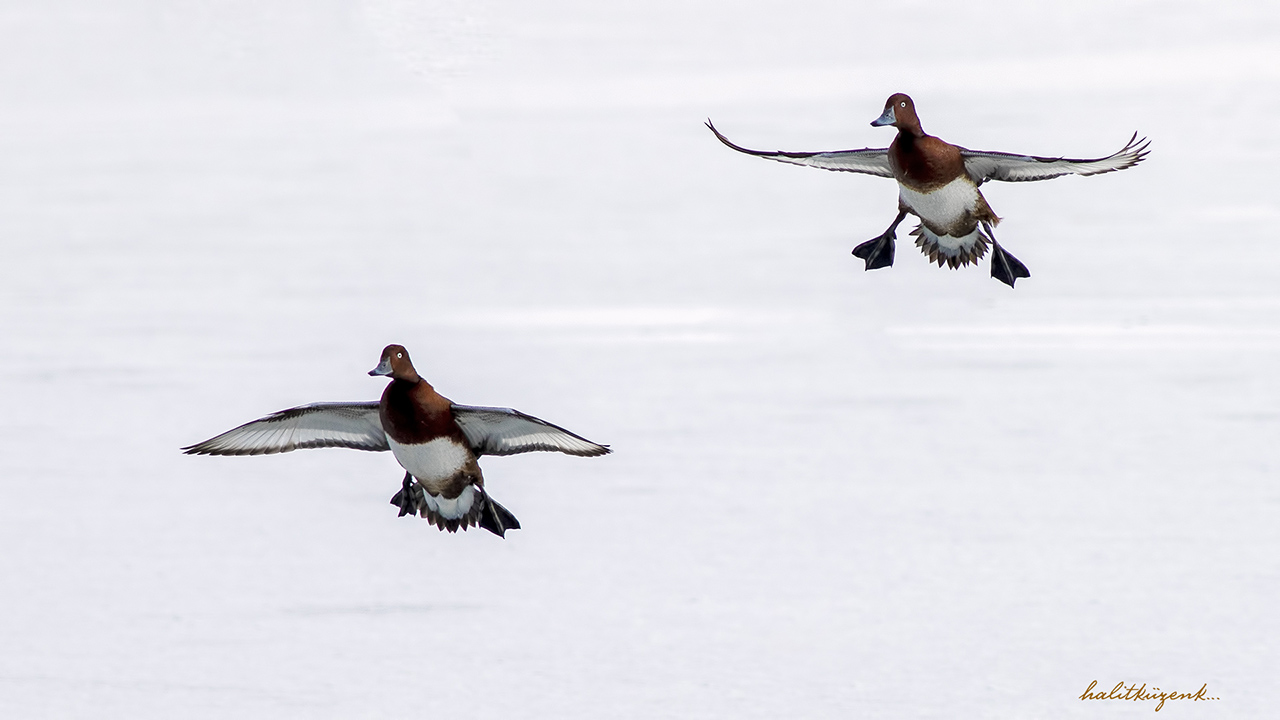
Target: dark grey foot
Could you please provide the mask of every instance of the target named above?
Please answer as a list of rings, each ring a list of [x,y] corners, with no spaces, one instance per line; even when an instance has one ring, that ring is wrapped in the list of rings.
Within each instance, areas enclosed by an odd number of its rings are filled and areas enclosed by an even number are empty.
[[[1014,288],[1017,279],[1030,277],[1029,271],[1024,264],[1007,252],[997,243],[993,243],[993,249],[991,263],[991,276],[996,279]]]
[[[481,514],[479,521],[479,526],[504,538],[507,530],[521,528],[519,521],[505,508],[485,495],[486,505]]]
[[[399,517],[417,514],[417,504],[415,500],[415,495],[413,491],[413,477],[408,473],[406,473],[401,490],[396,493],[389,503],[396,506],[400,509]]]
[[[854,256],[865,260],[865,270],[871,270],[892,266],[895,252],[895,235],[891,232],[856,246],[852,252]]]

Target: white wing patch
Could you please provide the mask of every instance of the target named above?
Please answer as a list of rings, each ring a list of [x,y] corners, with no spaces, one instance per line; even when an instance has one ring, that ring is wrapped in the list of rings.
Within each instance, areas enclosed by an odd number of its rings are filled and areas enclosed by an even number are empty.
[[[560,427],[509,408],[465,406],[454,404],[452,408],[455,420],[477,455],[506,455],[537,451],[555,451],[578,456],[598,456],[612,452],[607,446],[595,443]]]
[[[852,172],[892,178],[893,174],[888,161],[888,148],[868,148],[857,150],[822,152],[770,152],[747,149],[732,142],[707,121],[706,125],[723,144],[739,152],[781,162],[835,171]]]
[[[279,453],[308,448],[341,447],[372,451],[384,451],[390,449],[381,423],[378,402],[359,403],[317,403],[284,410],[245,424],[205,441],[182,449],[187,454],[228,455],[254,455]]]
[[[963,157],[967,174],[979,185],[988,180],[1016,182],[1044,180],[1070,174],[1087,176],[1126,169],[1142,161],[1149,153],[1150,141],[1146,138],[1138,139],[1136,132],[1122,149],[1106,157],[1088,159],[1052,158],[996,152],[973,151],[959,147]]]

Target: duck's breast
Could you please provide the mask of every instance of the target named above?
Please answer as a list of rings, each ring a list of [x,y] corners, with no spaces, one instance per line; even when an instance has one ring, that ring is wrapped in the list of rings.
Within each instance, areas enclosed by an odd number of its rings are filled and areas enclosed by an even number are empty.
[[[967,176],[961,176],[942,186],[927,192],[916,190],[900,183],[900,203],[937,232],[955,235],[971,231],[977,216],[981,214],[979,208],[986,207],[977,187]]]
[[[474,456],[469,448],[456,438],[446,436],[436,438],[423,443],[401,443],[392,438],[388,438],[391,449],[398,462],[413,476],[429,487],[438,487],[452,480],[474,463]]]

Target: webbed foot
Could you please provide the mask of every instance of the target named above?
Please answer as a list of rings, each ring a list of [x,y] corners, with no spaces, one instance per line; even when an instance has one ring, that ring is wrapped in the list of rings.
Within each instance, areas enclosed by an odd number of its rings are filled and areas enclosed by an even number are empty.
[[[491,499],[486,495],[484,499],[485,505],[477,525],[504,538],[507,530],[521,528],[519,521],[507,509]]]
[[[396,493],[389,503],[396,506],[400,509],[398,516],[402,517],[406,515],[417,515],[418,509],[413,484],[413,479],[410,473],[406,473],[401,490]]]
[[[865,260],[865,271],[892,266],[895,253],[895,233],[891,230],[881,236],[860,244],[853,249],[852,254],[857,257]]]
[[[997,243],[993,242],[993,249],[991,261],[991,276],[1013,288],[1017,279],[1030,277],[1030,272],[1022,262],[1007,252]]]

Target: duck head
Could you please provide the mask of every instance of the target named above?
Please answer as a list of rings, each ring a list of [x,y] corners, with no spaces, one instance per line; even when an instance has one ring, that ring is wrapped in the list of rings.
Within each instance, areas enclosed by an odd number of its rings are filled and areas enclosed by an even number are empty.
[[[395,379],[416,383],[422,380],[414,368],[407,351],[403,346],[394,344],[388,346],[383,350],[379,364],[367,374],[371,376],[389,376]]]
[[[910,132],[917,135],[922,134],[919,120],[912,100],[907,94],[897,93],[888,98],[882,115],[870,123],[873,126],[893,126],[902,131]]]

